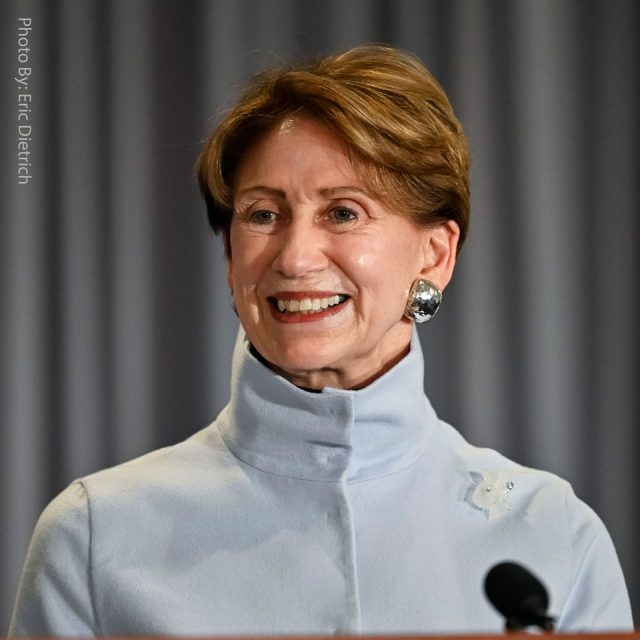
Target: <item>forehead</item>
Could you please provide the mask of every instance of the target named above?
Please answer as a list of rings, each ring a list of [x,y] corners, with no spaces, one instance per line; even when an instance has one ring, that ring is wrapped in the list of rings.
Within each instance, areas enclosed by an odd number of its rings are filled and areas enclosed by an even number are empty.
[[[286,119],[248,148],[237,169],[235,182],[236,192],[255,186],[266,186],[274,188],[283,188],[291,181],[304,181],[311,187],[318,188],[335,186],[339,183],[352,186],[362,186],[352,164],[345,144],[327,127],[316,120],[304,116]]]

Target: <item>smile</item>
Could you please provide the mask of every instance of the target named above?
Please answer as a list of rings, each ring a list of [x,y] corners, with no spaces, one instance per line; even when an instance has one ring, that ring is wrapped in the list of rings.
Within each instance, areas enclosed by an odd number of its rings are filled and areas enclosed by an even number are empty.
[[[341,311],[345,302],[349,300],[349,296],[344,294],[331,294],[323,292],[315,298],[308,294],[279,294],[283,297],[272,297],[268,298],[274,317],[283,322],[290,323],[305,322],[319,320],[333,315]]]
[[[346,300],[348,296],[336,294],[328,297],[316,298],[307,297],[300,299],[273,299],[277,307],[280,312],[295,313],[305,313],[309,314],[321,312],[330,307],[336,306]]]

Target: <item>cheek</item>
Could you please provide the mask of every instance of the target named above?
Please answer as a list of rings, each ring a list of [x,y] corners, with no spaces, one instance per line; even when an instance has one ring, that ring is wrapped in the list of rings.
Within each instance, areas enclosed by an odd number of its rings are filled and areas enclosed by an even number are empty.
[[[384,252],[362,264],[369,275],[366,285],[368,292],[364,293],[366,309],[373,307],[381,323],[402,317],[412,284],[420,275],[420,270],[410,252],[412,248],[406,246],[393,252]]]
[[[417,250],[413,243],[380,242],[372,246],[358,246],[346,247],[343,252],[345,269],[349,270],[353,278],[364,288],[389,291],[408,291],[412,283],[419,275],[419,268],[414,257]]]
[[[228,273],[229,277],[233,280],[234,288],[241,288],[258,284],[268,265],[269,261],[265,248],[258,241],[244,242],[238,240],[232,243],[232,258],[229,262]]]
[[[379,233],[370,236],[344,233],[346,234],[335,237],[334,252],[333,257],[335,261],[363,277],[375,272],[382,268],[387,259],[385,245]]]
[[[370,252],[372,253],[356,254],[352,261],[355,268],[364,271],[370,269],[378,268],[380,260],[380,256],[375,254],[376,253]]]

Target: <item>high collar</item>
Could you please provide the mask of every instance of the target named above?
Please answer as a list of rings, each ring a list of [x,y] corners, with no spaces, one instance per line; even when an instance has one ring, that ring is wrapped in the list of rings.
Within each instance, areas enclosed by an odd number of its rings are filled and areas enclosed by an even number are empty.
[[[225,419],[220,422],[222,435],[229,449],[242,461],[265,472],[288,477],[319,481],[360,481],[400,471],[415,462],[424,452],[437,418],[423,391],[423,357],[417,333],[414,329],[409,354],[391,369],[364,389],[354,391],[326,388],[318,393],[300,389],[268,368],[253,355],[244,332],[240,329],[233,356],[231,388],[231,398]]]

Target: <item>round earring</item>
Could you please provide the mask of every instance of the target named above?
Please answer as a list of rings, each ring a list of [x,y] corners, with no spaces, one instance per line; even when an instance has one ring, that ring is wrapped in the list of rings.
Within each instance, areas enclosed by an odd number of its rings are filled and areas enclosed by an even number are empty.
[[[431,319],[436,313],[441,303],[442,297],[442,292],[435,284],[423,279],[416,279],[413,284],[410,291],[404,313],[405,316],[419,323],[424,323]]]

